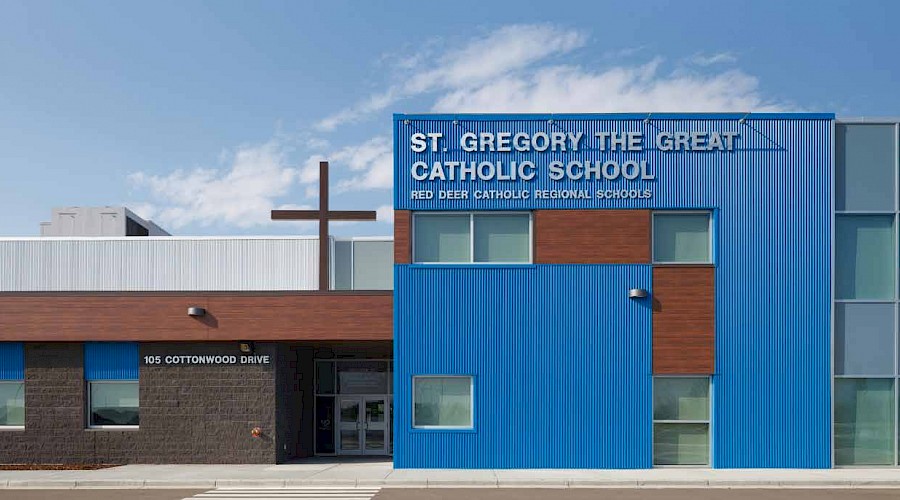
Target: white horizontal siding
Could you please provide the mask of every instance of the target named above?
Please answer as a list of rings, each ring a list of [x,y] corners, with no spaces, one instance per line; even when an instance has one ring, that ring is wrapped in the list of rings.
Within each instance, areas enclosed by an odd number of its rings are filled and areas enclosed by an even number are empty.
[[[318,283],[318,242],[317,238],[261,237],[241,238],[125,237],[119,238],[40,238],[0,239],[0,292],[55,291],[216,291],[315,290]]]

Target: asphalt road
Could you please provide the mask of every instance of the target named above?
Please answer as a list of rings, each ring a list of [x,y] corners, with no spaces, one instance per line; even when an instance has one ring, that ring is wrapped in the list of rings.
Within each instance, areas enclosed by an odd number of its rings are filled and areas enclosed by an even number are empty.
[[[748,489],[630,489],[626,490],[608,489],[475,489],[448,488],[444,489],[384,489],[375,496],[375,500],[587,500],[842,500],[897,500],[900,496],[900,490],[840,489],[835,490],[763,489],[752,490]],[[74,490],[0,490],[0,500],[45,500],[49,499],[78,500],[180,500],[202,492],[200,490],[132,489],[128,490],[78,489]]]

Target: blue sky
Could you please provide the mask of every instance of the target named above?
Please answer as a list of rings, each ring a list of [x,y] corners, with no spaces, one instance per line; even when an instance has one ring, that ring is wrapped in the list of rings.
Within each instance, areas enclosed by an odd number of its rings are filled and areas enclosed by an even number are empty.
[[[0,0],[0,235],[36,235],[53,206],[125,204],[176,234],[313,234],[316,228],[308,223],[272,223],[267,219],[270,208],[315,207],[316,164],[323,157],[332,160],[332,208],[337,209],[379,209],[380,222],[334,226],[335,234],[390,234],[391,191],[390,119],[393,112],[802,111],[836,112],[839,116],[900,116],[899,1],[757,1],[753,2],[629,1],[552,2],[548,1],[356,2],[47,2]]]

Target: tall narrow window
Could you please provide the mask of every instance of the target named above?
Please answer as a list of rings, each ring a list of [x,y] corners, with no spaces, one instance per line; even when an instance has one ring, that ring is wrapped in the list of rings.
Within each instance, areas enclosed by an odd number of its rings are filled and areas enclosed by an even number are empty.
[[[653,451],[654,465],[709,465],[709,379],[705,377],[655,377],[653,390],[654,399],[653,420],[654,446]]]
[[[690,264],[695,263],[704,264],[712,262],[711,249],[711,217],[710,213],[656,212],[653,216],[653,261],[657,263],[679,263]]]
[[[413,378],[413,426],[417,428],[432,428],[465,429],[473,427],[473,379],[469,376],[418,376]]]
[[[0,347],[0,427],[9,427],[16,428],[25,426],[25,408],[24,357],[24,347],[22,343],[16,342],[1,342]]]
[[[84,372],[87,385],[87,423],[90,428],[123,427],[135,427],[139,425],[139,391],[138,372],[139,356],[137,343],[125,342],[92,342],[84,344]]]

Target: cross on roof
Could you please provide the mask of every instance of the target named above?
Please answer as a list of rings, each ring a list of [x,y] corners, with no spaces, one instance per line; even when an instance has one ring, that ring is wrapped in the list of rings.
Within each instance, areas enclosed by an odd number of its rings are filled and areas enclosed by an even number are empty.
[[[271,210],[271,220],[317,220],[319,224],[319,291],[329,290],[329,235],[328,224],[329,220],[341,220],[372,221],[376,220],[376,211],[329,211],[328,178],[328,161],[322,161],[319,165],[320,169],[319,182],[319,210]]]

